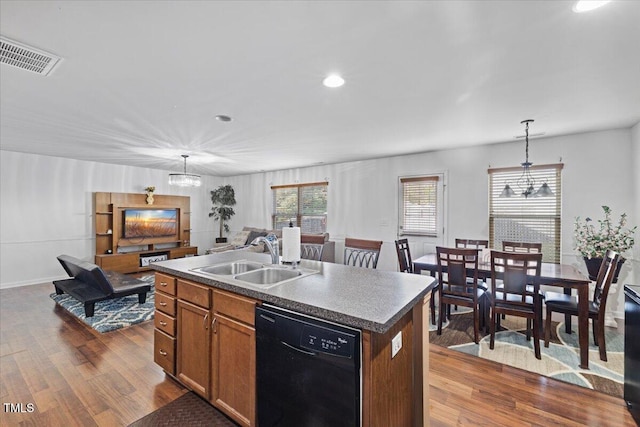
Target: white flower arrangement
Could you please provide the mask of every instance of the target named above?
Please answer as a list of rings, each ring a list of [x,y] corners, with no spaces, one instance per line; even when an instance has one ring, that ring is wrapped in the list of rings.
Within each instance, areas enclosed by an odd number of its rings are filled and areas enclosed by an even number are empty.
[[[627,220],[626,212],[622,214],[616,226],[611,222],[611,209],[607,206],[602,206],[605,216],[603,220],[598,220],[599,226],[597,230],[592,219],[587,217],[584,222],[578,217],[576,218],[574,235],[575,241],[575,249],[579,251],[585,258],[603,258],[608,249],[615,251],[621,254],[631,249],[635,243],[634,234],[638,226],[631,228],[625,228]]]

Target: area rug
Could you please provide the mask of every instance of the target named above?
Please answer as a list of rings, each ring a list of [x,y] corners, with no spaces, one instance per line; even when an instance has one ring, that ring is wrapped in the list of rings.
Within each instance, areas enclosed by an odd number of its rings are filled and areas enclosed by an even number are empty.
[[[94,316],[86,318],[83,303],[66,294],[58,295],[54,292],[49,296],[58,304],[70,313],[92,328],[101,333],[104,333],[126,327],[153,319],[154,315],[154,275],[150,275],[139,278],[142,280],[151,284],[152,288],[147,294],[146,300],[144,304],[139,304],[137,294],[115,299],[96,302],[95,307]]]
[[[579,351],[577,331],[577,321],[573,321],[573,334],[566,334],[564,322],[552,322],[551,337],[549,347],[544,348],[544,340],[540,340],[542,360],[536,359],[533,348],[533,340],[526,341],[526,320],[509,315],[501,323],[501,329],[496,333],[494,350],[489,349],[490,335],[481,331],[481,338],[479,344],[473,343],[473,315],[470,309],[459,307],[457,311],[452,310],[451,320],[443,325],[442,335],[437,336],[437,326],[430,325],[430,343],[536,373],[545,376],[602,392],[618,397],[623,397],[624,381],[624,337],[622,333],[609,328],[605,334],[607,346],[607,363],[600,360],[598,347],[594,345],[590,321],[589,371],[579,368]]]
[[[194,427],[198,426],[217,427],[238,427],[235,423],[230,420],[223,414],[199,397],[193,392],[188,392],[172,402],[129,425],[129,427]]]

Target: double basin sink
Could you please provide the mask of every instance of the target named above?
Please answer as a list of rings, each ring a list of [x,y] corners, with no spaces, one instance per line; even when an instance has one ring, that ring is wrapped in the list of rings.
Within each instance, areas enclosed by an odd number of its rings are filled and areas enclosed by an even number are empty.
[[[268,289],[278,285],[317,273],[315,270],[288,267],[261,263],[243,260],[192,269],[192,271],[217,278],[231,279],[264,289]]]

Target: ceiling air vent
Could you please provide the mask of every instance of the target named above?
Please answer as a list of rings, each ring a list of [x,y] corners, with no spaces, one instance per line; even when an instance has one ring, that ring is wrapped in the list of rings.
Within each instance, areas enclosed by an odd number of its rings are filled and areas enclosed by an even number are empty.
[[[26,70],[43,75],[49,75],[53,69],[62,59],[59,57],[38,49],[25,45],[0,35],[0,62],[8,65]]]

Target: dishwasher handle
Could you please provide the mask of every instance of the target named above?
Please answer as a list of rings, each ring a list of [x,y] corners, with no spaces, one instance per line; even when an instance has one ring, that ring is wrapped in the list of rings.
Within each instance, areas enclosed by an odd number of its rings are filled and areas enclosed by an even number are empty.
[[[280,341],[281,344],[289,348],[301,353],[315,357],[319,355],[315,352],[303,350],[294,346],[291,345],[283,341]]]

